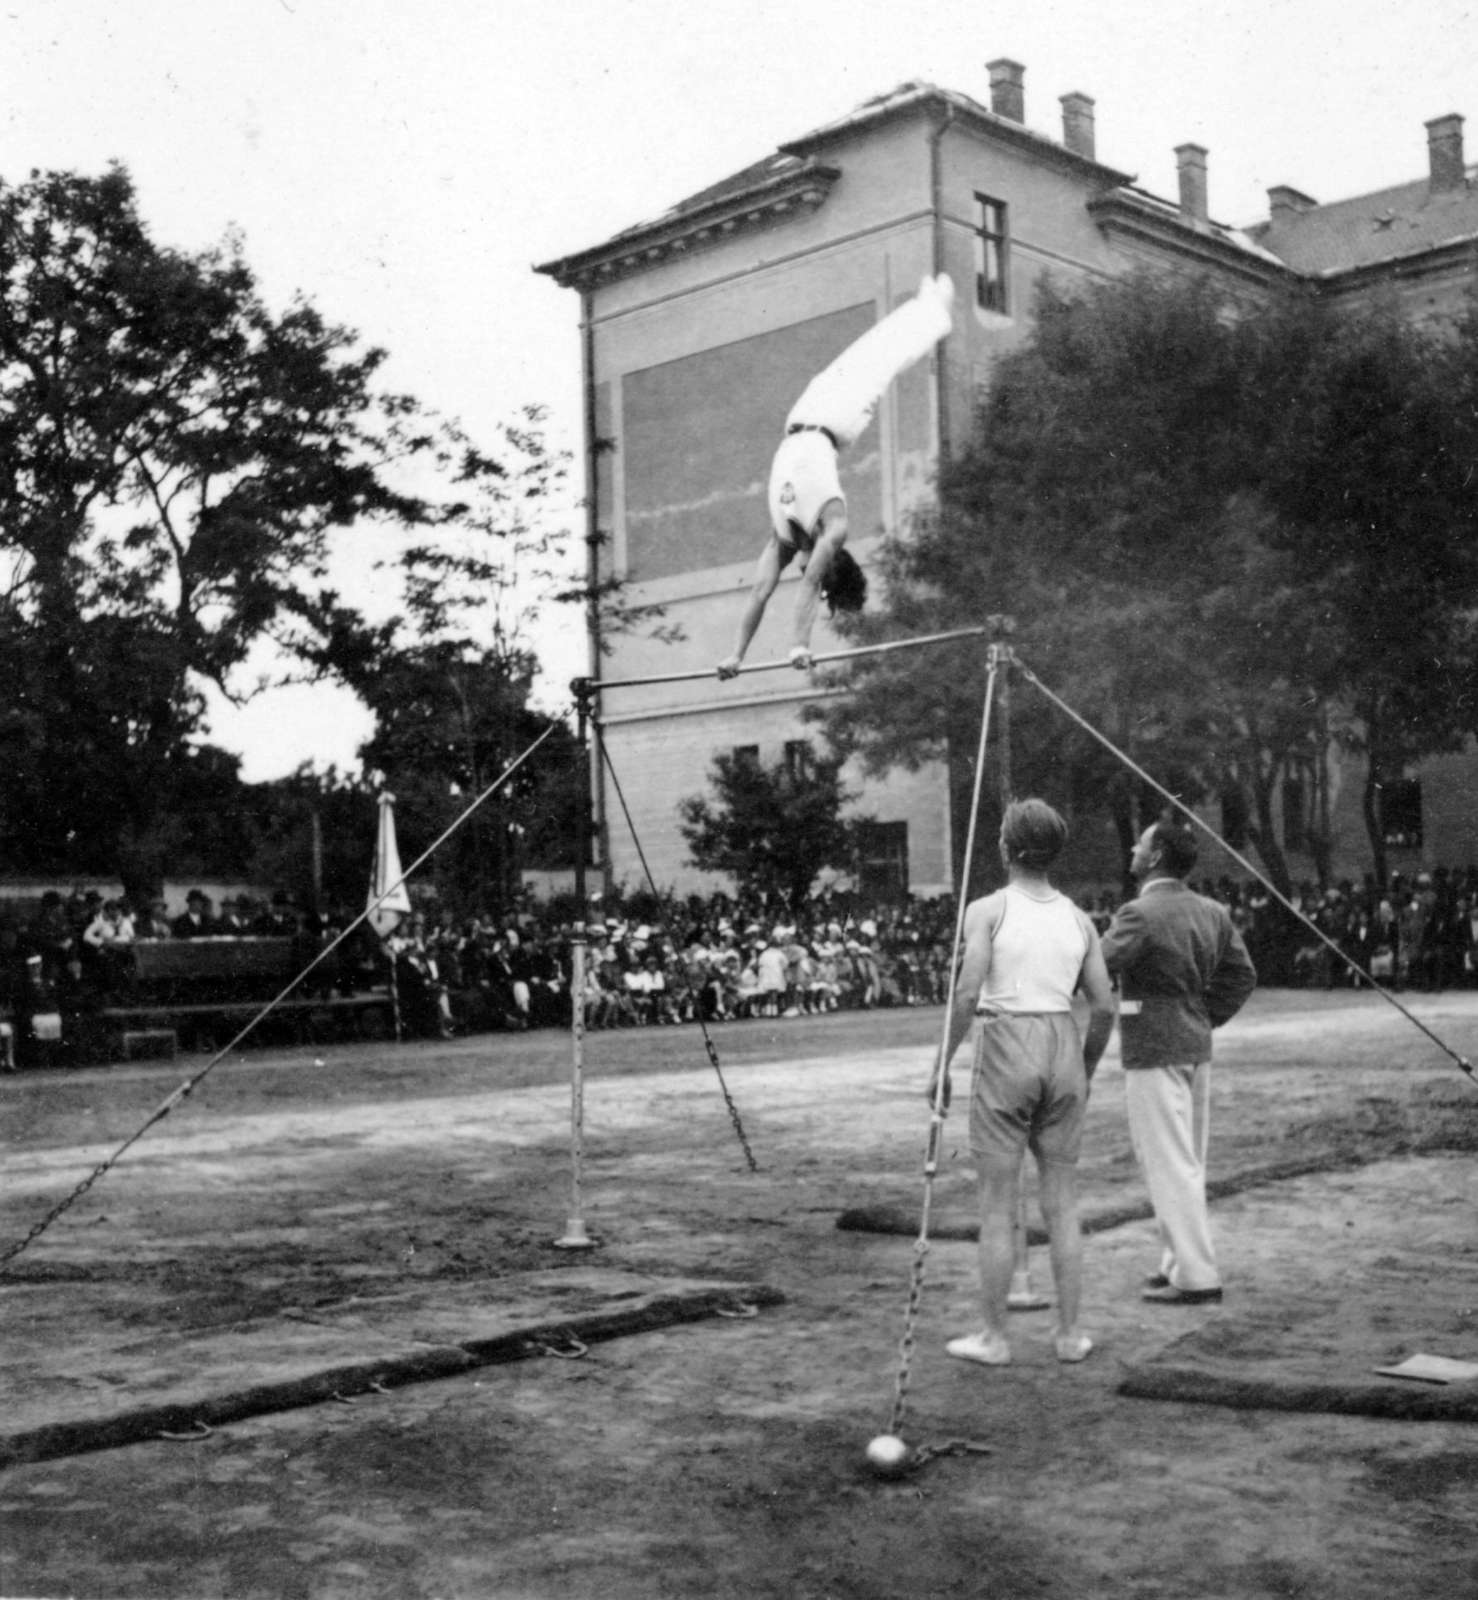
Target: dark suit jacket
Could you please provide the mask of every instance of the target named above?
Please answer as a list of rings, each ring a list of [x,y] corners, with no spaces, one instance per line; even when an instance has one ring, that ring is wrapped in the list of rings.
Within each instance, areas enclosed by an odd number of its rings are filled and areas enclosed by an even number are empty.
[[[1190,890],[1181,880],[1165,879],[1154,882],[1136,899],[1119,908],[1101,944],[1110,974],[1118,979],[1124,1001],[1140,1003],[1137,1015],[1127,1006],[1121,1017],[1121,1039],[1125,1069],[1202,1062],[1211,1059],[1211,1032],[1236,1014],[1256,986],[1256,973],[1245,946],[1225,907]]]

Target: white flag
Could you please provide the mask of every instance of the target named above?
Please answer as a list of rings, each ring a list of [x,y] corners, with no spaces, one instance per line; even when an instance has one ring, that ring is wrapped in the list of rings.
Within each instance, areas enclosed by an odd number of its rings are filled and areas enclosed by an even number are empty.
[[[375,856],[367,903],[370,924],[382,939],[388,937],[411,911],[411,903],[406,885],[401,880],[402,872],[396,838],[393,807],[395,796],[383,792],[379,797],[379,815]]]

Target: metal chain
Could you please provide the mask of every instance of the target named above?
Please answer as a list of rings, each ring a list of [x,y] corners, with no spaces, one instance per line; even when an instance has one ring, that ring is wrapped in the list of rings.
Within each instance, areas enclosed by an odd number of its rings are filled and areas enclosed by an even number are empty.
[[[600,720],[592,719],[592,726],[601,757],[609,773],[657,908],[657,919],[660,930],[676,951],[677,946],[663,910],[663,904],[606,745]],[[759,1168],[747,1139],[740,1115],[726,1083],[716,1049],[695,997],[694,1014],[699,1026],[709,1061],[714,1070],[736,1135],[740,1143],[751,1173],[757,1173]],[[682,980],[686,993],[693,995],[692,981],[688,978],[685,963],[680,963]]]
[[[924,1165],[920,1229],[915,1246],[909,1290],[899,1348],[899,1363],[888,1433],[901,1436],[916,1339],[915,1328],[921,1304],[926,1256],[929,1250],[929,1221],[943,1125],[948,1101],[946,1054],[955,1000],[971,869],[973,862],[991,716],[997,676],[1002,663],[1010,658],[1008,649],[993,643],[988,652],[988,671],[972,795],[970,818],[963,861],[947,990],[943,1037],[939,1052]]]

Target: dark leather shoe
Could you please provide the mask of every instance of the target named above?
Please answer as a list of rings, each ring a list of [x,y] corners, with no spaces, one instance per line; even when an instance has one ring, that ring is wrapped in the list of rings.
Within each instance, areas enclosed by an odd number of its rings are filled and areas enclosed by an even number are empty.
[[[1219,1304],[1223,1299],[1223,1289],[1219,1287],[1195,1290],[1181,1288],[1167,1283],[1163,1288],[1145,1288],[1142,1298],[1150,1302],[1177,1305]]]
[[[1144,1289],[1162,1289],[1170,1286],[1170,1280],[1164,1273],[1156,1272],[1145,1279],[1143,1285]]]

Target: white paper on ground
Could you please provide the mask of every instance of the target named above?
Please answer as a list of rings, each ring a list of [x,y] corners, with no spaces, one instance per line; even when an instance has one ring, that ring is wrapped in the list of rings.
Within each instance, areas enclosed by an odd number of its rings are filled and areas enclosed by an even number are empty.
[[[1374,1369],[1378,1374],[1444,1384],[1478,1379],[1478,1363],[1419,1353],[1411,1356],[1395,1366]]]

